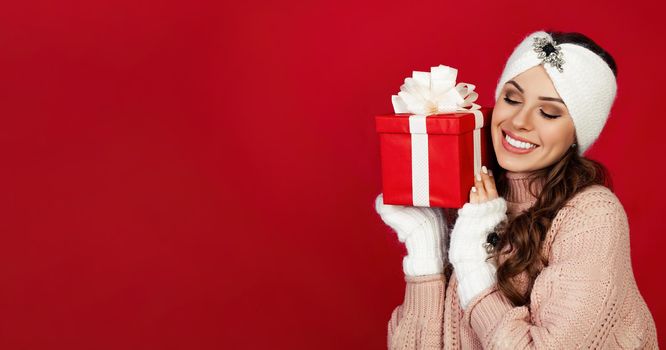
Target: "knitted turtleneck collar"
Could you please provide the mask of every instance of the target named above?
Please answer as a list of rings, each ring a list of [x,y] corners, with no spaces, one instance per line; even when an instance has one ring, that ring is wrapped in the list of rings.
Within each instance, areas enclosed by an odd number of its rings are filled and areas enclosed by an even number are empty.
[[[529,187],[529,172],[515,172],[507,171],[505,174],[508,190],[505,196],[507,203],[509,213],[514,215],[530,207],[535,203],[536,199],[531,193]],[[534,185],[533,192],[537,195],[541,190],[542,184],[538,180]]]

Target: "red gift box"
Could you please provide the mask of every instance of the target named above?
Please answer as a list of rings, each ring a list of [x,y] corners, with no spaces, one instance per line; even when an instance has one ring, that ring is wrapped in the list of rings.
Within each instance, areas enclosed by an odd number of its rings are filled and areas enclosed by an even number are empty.
[[[492,152],[487,149],[492,146],[489,130],[492,108],[488,107],[481,107],[474,111],[421,116],[403,113],[375,116],[376,130],[379,135],[382,171],[383,200],[385,204],[391,204],[432,207],[461,208],[469,199],[469,192],[474,183],[474,174],[480,172],[480,166],[489,164]]]

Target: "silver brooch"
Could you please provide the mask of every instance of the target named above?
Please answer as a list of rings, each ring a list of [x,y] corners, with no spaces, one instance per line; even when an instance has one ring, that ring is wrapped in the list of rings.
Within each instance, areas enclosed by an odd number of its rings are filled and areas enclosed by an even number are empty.
[[[499,241],[499,235],[495,232],[493,231],[487,235],[487,241],[481,245],[486,249],[487,254],[492,254]]]
[[[552,66],[558,69],[559,72],[563,72],[562,66],[564,63],[563,53],[560,46],[554,41],[550,40],[546,37],[535,37],[533,45],[534,51],[538,54],[538,58],[543,60],[542,63],[548,63]]]

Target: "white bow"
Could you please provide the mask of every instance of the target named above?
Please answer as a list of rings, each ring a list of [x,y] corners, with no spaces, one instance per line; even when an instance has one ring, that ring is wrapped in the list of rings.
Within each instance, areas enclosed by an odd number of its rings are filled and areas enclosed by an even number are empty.
[[[391,97],[395,113],[408,113],[420,115],[429,115],[447,113],[452,113],[476,110],[480,108],[479,104],[472,103],[478,99],[478,93],[474,91],[475,85],[461,82],[456,85],[457,69],[444,65],[432,67],[430,72],[413,71],[412,77],[406,78],[398,94]]]

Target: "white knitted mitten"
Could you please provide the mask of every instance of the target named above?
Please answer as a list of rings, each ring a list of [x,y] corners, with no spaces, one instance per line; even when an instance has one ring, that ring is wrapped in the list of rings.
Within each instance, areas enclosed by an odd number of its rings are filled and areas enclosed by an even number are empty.
[[[492,286],[496,281],[496,266],[490,261],[486,261],[488,254],[483,245],[487,240],[488,234],[492,232],[498,224],[507,218],[506,214],[507,208],[506,201],[501,197],[475,204],[467,203],[458,211],[458,218],[451,233],[451,237],[449,253],[449,260],[453,266],[458,282],[458,293],[461,305],[465,309],[471,300],[486,289]]]
[[[405,243],[408,253],[403,259],[403,270],[405,275],[416,276],[443,273],[446,257],[446,237],[448,230],[441,208],[419,207],[383,204],[383,193],[379,193],[375,201],[375,209],[385,223],[397,233],[399,241]]]

